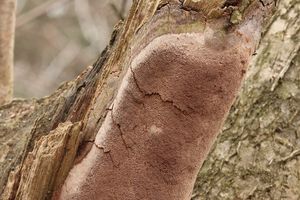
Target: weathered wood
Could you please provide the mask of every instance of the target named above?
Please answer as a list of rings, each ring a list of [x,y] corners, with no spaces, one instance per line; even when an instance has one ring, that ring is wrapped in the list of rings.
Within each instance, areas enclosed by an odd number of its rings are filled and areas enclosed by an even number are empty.
[[[55,129],[48,134],[50,135],[43,136],[35,143],[32,151],[28,153],[22,167],[15,170],[15,173],[7,183],[11,187],[7,187],[3,194],[4,198],[13,199],[44,199],[46,194],[51,196],[51,191],[55,190],[59,185],[63,183],[69,171],[73,165],[76,154],[76,151],[81,140],[81,124],[79,123],[72,124],[71,122],[66,122],[61,124]],[[14,192],[12,190],[19,180],[17,193],[15,197],[11,196]]]
[[[21,191],[20,182],[20,178],[39,177],[32,174],[24,177],[21,172],[30,166],[26,166],[37,161],[26,162],[29,152],[33,151],[35,144],[41,140],[47,140],[51,131],[56,129],[60,124],[68,121],[74,124],[78,123],[82,123],[82,137],[80,145],[81,152],[74,146],[73,151],[84,154],[85,146],[89,146],[89,141],[93,139],[102,122],[101,120],[107,111],[107,106],[114,96],[115,91],[118,86],[119,74],[123,68],[122,64],[126,58],[126,56],[132,37],[137,31],[154,13],[159,1],[141,1],[135,3],[125,23],[121,23],[117,25],[111,39],[110,44],[95,63],[93,67],[89,67],[75,80],[62,85],[55,93],[48,97],[38,100],[17,100],[0,108],[0,150],[1,154],[0,165],[0,190],[2,199],[23,199],[22,194],[31,194],[31,191]],[[40,189],[45,193],[40,194],[41,199],[48,197],[53,192]],[[45,180],[51,180],[50,176],[56,176],[58,173],[49,171],[45,176]],[[48,183],[49,188],[55,188],[56,183]],[[49,158],[55,159],[57,157],[49,156]],[[44,184],[35,186],[43,186]],[[24,179],[23,182],[28,182]],[[53,168],[48,170],[55,170]]]

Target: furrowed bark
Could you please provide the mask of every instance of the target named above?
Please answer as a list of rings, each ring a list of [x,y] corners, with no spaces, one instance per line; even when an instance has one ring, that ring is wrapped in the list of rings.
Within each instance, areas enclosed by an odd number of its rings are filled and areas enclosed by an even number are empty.
[[[16,5],[16,0],[1,0],[0,3],[0,106],[11,101],[13,93],[13,54],[15,25]]]
[[[117,26],[109,46],[92,68],[91,66],[75,80],[62,86],[55,94],[40,100],[16,101],[1,108],[0,114],[1,142],[0,150],[2,154],[0,169],[4,176],[0,178],[0,187],[3,199],[21,199],[33,197],[39,199],[50,199],[54,190],[57,198],[77,194],[74,198],[110,199],[112,196],[132,199],[141,197],[159,199],[184,199],[189,198],[196,174],[212,143],[221,125],[239,87],[244,71],[260,35],[260,25],[264,20],[266,12],[272,5],[263,6],[260,2],[254,1],[239,11],[243,18],[236,18],[231,5],[218,7],[217,14],[202,12],[176,1],[135,1],[126,23]],[[72,165],[75,165],[61,191],[59,190]],[[79,189],[66,193],[68,183]],[[96,173],[88,181],[84,175],[91,175],[91,171],[85,169],[93,169]],[[81,168],[83,177],[74,178]],[[39,168],[48,170],[42,177]],[[73,152],[77,152],[76,159]],[[57,144],[53,141],[60,140]]]

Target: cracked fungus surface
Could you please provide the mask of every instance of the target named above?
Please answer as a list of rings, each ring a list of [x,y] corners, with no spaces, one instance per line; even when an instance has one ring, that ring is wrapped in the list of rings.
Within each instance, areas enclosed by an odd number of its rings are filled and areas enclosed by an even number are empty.
[[[224,120],[242,80],[251,51],[248,44],[241,47],[242,37],[235,40],[228,39],[227,44],[212,46],[210,42],[210,37],[205,38],[202,34],[175,34],[162,36],[151,42],[132,62],[119,89],[117,96],[98,133],[92,149],[84,159],[72,169],[62,189],[60,199],[85,199],[101,197],[103,199],[168,199],[176,200],[189,199],[196,176],[204,158]],[[237,55],[232,60],[232,54]],[[114,188],[117,183],[118,188]]]

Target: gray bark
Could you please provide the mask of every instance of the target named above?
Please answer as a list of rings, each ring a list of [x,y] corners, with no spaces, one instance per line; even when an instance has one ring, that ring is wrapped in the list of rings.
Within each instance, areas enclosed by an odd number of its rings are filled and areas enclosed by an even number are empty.
[[[200,172],[194,190],[194,199],[288,199],[295,200],[300,199],[300,86],[300,44],[299,40],[300,22],[300,2],[296,0],[285,0],[279,2],[279,9],[276,13],[267,27],[257,53],[254,57],[246,79],[237,100],[234,105],[224,127]]]

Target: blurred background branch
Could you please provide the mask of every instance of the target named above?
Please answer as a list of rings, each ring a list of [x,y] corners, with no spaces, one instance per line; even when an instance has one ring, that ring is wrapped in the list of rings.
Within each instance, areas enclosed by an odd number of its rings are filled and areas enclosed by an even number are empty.
[[[73,79],[76,76],[87,66],[92,64],[107,44],[114,26],[118,21],[123,19],[126,15],[130,7],[131,2],[128,0],[104,0],[100,1],[78,0],[18,0],[18,7],[15,55],[15,95],[18,97],[41,97],[49,94],[57,88],[62,82]]]
[[[18,19],[16,25],[17,28],[24,25],[40,16],[44,14],[51,9],[55,9],[55,7],[57,3],[62,4],[69,2],[71,0],[49,0],[35,7],[27,12],[22,14],[23,15],[18,16]]]
[[[126,7],[128,3],[128,1],[126,0],[122,0],[120,9],[118,9],[118,6],[116,4],[112,3],[110,3],[110,5],[112,9],[115,13],[115,14],[120,20],[124,20],[126,13]]]
[[[0,106],[4,104],[9,102],[12,98],[13,90],[12,92],[13,84],[13,56],[15,28],[16,4],[16,0],[0,0]]]

